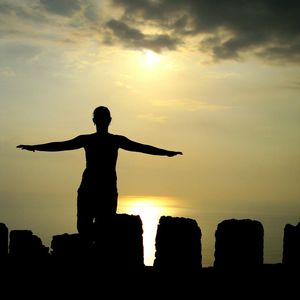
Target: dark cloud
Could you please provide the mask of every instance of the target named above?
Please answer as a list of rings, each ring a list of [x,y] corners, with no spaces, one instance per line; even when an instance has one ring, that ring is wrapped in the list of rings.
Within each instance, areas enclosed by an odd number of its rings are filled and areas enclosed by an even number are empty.
[[[16,4],[12,3],[7,3],[3,2],[5,3],[0,3],[0,17],[3,16],[13,16],[21,20],[24,20],[33,22],[37,23],[45,21],[44,18],[45,17],[40,14],[40,12],[32,7],[32,3],[27,3],[27,6],[20,6]]]
[[[96,8],[92,3],[87,3],[85,7],[83,12],[86,19],[93,23],[98,23],[98,22],[100,18]]]
[[[270,61],[293,62],[300,62],[300,20],[299,16],[300,6],[300,1],[290,0],[223,0],[113,0],[114,5],[124,8],[122,19],[126,23],[138,25],[142,23],[154,25],[170,32],[178,39],[184,40],[187,36],[200,36],[199,50],[210,53],[215,60],[230,59],[238,59],[247,54],[254,54]]]
[[[28,37],[32,39],[39,38],[45,32],[44,39],[61,40],[61,35],[66,40],[81,42],[81,37],[102,38],[106,44],[118,44],[127,48],[134,49],[147,48],[157,52],[178,49],[178,45],[185,45],[186,41],[191,39],[198,44],[198,48],[201,53],[209,54],[214,61],[231,59],[239,60],[252,55],[273,63],[300,63],[300,19],[298,15],[300,10],[300,1],[292,0],[131,0],[106,0],[114,6],[105,5],[99,0],[39,0],[17,1],[3,0],[0,4],[0,36]],[[49,28],[59,25],[62,18],[62,31],[54,35],[38,29],[45,25]],[[112,8],[118,8],[117,14]],[[54,25],[53,20],[57,21]]]
[[[79,0],[40,0],[40,2],[49,12],[57,14],[64,16],[70,16],[75,12],[81,9],[81,1]]]
[[[107,25],[119,39],[123,41],[127,41],[130,43],[134,42],[135,41],[139,41],[143,39],[145,37],[144,36],[139,30],[131,28],[129,26],[122,22],[114,20],[112,20],[108,22]]]
[[[150,49],[157,52],[161,52],[164,49],[175,50],[178,43],[177,38],[172,38],[167,35],[159,34],[155,35],[147,35],[143,33],[137,29],[129,27],[128,25],[123,22],[115,20],[111,20],[107,23],[107,27],[110,28],[114,36],[117,38],[118,42],[121,42],[124,46],[128,48],[141,49]],[[110,45],[112,42],[112,38],[106,38],[106,42],[107,40]]]
[[[51,42],[61,42],[68,41],[79,42],[80,37],[87,37],[90,35],[100,35],[102,26],[100,19],[99,10],[97,4],[94,0],[27,0],[25,3],[20,0],[10,1],[12,0],[3,0],[4,2],[0,4],[0,37],[9,38],[21,38],[22,40],[29,39],[33,42],[40,39],[47,40]]]

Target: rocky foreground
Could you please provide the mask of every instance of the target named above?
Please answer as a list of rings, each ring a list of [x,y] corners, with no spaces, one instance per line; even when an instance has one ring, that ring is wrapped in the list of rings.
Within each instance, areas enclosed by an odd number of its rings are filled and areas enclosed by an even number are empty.
[[[54,297],[58,299],[65,297],[77,297],[104,299],[131,298],[146,299],[150,298],[161,299],[180,299],[217,299],[221,297],[228,299],[270,299],[274,297],[285,299],[297,299],[299,295],[299,271],[294,269],[285,269],[282,264],[264,265],[258,269],[248,270],[235,268],[223,270],[212,267],[199,269],[193,271],[173,268],[172,270],[158,270],[153,267],[145,267],[137,269],[123,268],[115,266],[110,268],[106,263],[71,261],[67,262],[47,260],[49,261],[32,264],[28,262],[8,262],[2,265],[1,273],[2,291],[7,290],[6,294],[9,298],[20,297],[37,297],[41,300],[45,297]]]
[[[155,261],[152,267],[143,266],[143,232],[140,216],[116,215],[116,221],[110,229],[99,235],[96,241],[89,243],[77,234],[64,233],[53,237],[50,249],[44,246],[41,240],[29,230],[9,230],[3,223],[0,232],[0,249],[1,299],[36,298],[41,299],[48,297],[59,299],[63,298],[104,299],[142,299],[147,298],[164,299],[217,299],[221,298],[230,299],[270,299],[274,298],[299,299],[300,257],[300,222],[297,226],[285,225],[282,264],[263,264],[263,225],[255,220],[225,220],[218,225],[216,232],[215,262],[213,267],[203,268],[201,262],[201,231],[195,220],[184,218],[161,217],[157,231]]]

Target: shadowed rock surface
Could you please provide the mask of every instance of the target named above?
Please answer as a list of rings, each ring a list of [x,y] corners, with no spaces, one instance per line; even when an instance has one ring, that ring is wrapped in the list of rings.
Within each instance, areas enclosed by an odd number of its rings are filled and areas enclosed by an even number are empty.
[[[7,262],[0,265],[1,287],[3,294],[15,298],[19,297],[31,299],[37,297],[77,297],[82,294],[85,298],[93,297],[114,299],[119,297],[132,299],[145,297],[172,299],[170,298],[194,299],[211,298],[242,299],[246,297],[262,297],[267,299],[279,296],[284,299],[294,299],[298,292],[299,269],[285,268],[282,263],[274,264],[262,264],[260,268],[252,268],[248,263],[241,268],[235,268],[236,261],[228,268],[208,267],[201,267],[201,231],[194,220],[184,218],[162,217],[157,232],[157,257],[159,258],[158,250],[163,249],[161,258],[166,258],[163,268],[144,266],[143,261],[142,232],[142,224],[139,216],[119,215],[116,221],[115,226],[111,228],[115,242],[111,244],[112,248],[108,247],[110,252],[108,256],[102,256],[100,245],[85,252],[81,252],[82,242],[77,234],[65,234],[54,236],[52,243],[53,250],[48,253],[39,238],[35,238],[30,230],[21,230],[11,231],[12,240],[9,246],[10,253]],[[252,229],[249,235],[257,233],[261,242],[262,229],[260,224],[247,220],[246,224],[250,224]],[[39,253],[44,253],[44,259],[37,259]],[[220,231],[229,229],[222,223]],[[231,220],[225,220],[225,224],[232,224]],[[236,233],[232,240],[236,245]],[[257,261],[262,262],[262,254]],[[235,228],[232,232],[241,232]],[[196,264],[197,272],[193,271]],[[260,242],[259,247],[261,252],[262,247]],[[236,222],[240,225],[245,222]],[[246,239],[247,243],[252,239]],[[243,234],[248,231],[242,230]]]
[[[51,252],[53,258],[64,263],[72,263],[76,260],[78,264],[96,265],[100,268],[120,268],[137,270],[144,267],[144,262],[143,233],[142,222],[140,216],[124,214],[117,214],[113,222],[101,231],[96,233],[96,239],[90,242],[82,240],[79,234],[71,234],[65,233],[61,235],[53,236],[51,244],[52,251]]]
[[[134,269],[132,270],[140,269],[144,267],[144,258],[143,235],[143,226],[142,221],[139,215],[117,214],[116,218],[115,227],[111,229],[113,230],[112,235],[111,256],[112,254],[111,261],[113,261],[116,266],[120,266],[127,269]]]
[[[6,260],[8,253],[8,228],[5,223],[0,223],[0,261],[2,261]]]
[[[41,239],[37,236],[33,234],[31,230],[11,230],[10,232],[9,253],[10,259],[25,260],[29,259],[33,260],[42,259],[48,257],[49,253],[49,248],[43,245]]]
[[[196,271],[202,268],[201,238],[201,231],[196,221],[189,218],[178,217],[162,216],[159,221],[157,229],[155,245],[156,249],[154,264],[154,268],[160,270],[177,270]]]
[[[258,220],[243,219],[239,220],[235,219],[228,219],[230,220],[225,220],[218,224],[215,234],[215,256],[214,267],[230,269],[249,269],[258,268],[263,265],[264,239],[264,230],[262,225]]]
[[[282,262],[285,267],[297,269],[300,273],[300,222],[295,226],[294,226],[290,224],[286,224],[284,230],[283,249],[283,253]]]
[[[75,233],[71,234],[67,233],[66,233],[59,235],[55,235],[52,237],[51,246],[51,254],[53,258],[61,261],[66,260],[70,260],[74,261],[74,258],[78,260],[83,258],[84,252],[84,247],[83,243],[80,238],[79,234]]]

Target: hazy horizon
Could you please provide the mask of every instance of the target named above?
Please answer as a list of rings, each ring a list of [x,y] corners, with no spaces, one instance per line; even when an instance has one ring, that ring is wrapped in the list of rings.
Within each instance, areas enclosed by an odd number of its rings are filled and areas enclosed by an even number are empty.
[[[96,106],[108,106],[113,117],[109,132],[123,135],[133,140],[163,148],[183,152],[183,156],[169,158],[119,151],[118,170],[119,211],[142,209],[155,231],[155,219],[161,210],[166,214],[194,218],[202,231],[203,266],[213,264],[214,234],[218,223],[225,219],[238,218],[256,219],[263,224],[265,231],[265,263],[281,263],[284,225],[288,223],[295,226],[300,220],[300,140],[299,136],[300,120],[300,30],[298,14],[300,4],[294,1],[279,1],[258,0],[249,2],[204,0],[196,1],[58,0],[0,0],[0,93],[1,97],[0,142],[1,181],[0,192],[0,222],[6,223],[9,229],[30,229],[48,245],[53,235],[76,232],[76,195],[85,163],[83,150],[55,153],[22,151],[15,147],[20,144],[33,144],[70,139],[78,135],[95,132],[91,114]],[[153,247],[147,250],[147,263],[153,259]],[[138,198],[139,202],[129,208],[125,201]],[[144,202],[153,204],[146,208],[139,204]]]

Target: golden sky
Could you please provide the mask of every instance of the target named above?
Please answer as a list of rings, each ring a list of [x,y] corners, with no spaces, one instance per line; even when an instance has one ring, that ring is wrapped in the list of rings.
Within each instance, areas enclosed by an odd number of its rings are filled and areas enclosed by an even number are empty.
[[[219,222],[229,218],[253,218],[262,222],[265,229],[265,262],[281,262],[283,230],[285,223],[296,224],[300,221],[300,101],[300,50],[299,4],[295,1],[276,1],[258,0],[247,3],[240,1],[203,1],[57,0],[0,0],[0,93],[1,99],[0,142],[0,222],[5,222],[10,229],[31,229],[49,245],[52,235],[76,231],[76,193],[84,166],[84,154],[82,150],[59,153],[27,152],[16,149],[17,144],[33,144],[67,139],[95,131],[92,121],[92,113],[95,106],[104,105],[110,108],[112,116],[110,132],[123,135],[133,140],[166,149],[182,151],[184,156],[169,158],[120,151],[117,169],[120,211],[139,213],[153,215],[165,214],[195,218],[202,231],[203,265],[211,265],[213,261],[214,233]],[[147,248],[147,263],[151,264],[153,250]]]

